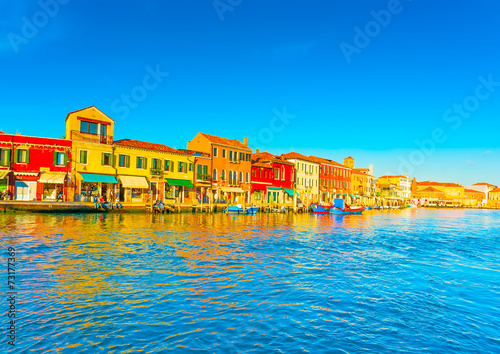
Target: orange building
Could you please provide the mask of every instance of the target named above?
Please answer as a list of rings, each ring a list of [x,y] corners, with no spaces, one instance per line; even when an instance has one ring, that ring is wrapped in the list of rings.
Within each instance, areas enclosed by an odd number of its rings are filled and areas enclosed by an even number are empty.
[[[209,154],[212,160],[211,166],[212,184],[212,189],[216,200],[222,200],[231,203],[235,202],[242,203],[244,198],[247,203],[249,202],[251,186],[251,159],[252,149],[248,147],[248,139],[244,137],[244,143],[235,139],[229,139],[202,133],[198,133],[192,140],[187,142],[187,149],[191,151],[197,151]]]
[[[480,205],[482,205],[483,201],[486,197],[485,193],[472,189],[467,189],[467,187],[464,191],[465,195],[463,202],[464,207],[465,206],[469,206],[474,207]]]

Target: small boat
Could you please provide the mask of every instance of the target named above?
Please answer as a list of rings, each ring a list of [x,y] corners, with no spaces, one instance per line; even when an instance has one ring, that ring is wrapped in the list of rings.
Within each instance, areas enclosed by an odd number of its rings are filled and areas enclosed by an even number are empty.
[[[328,214],[332,206],[325,206],[314,203],[311,203],[310,205],[310,209],[313,213],[318,214]]]
[[[344,205],[344,200],[340,198],[336,198],[335,200],[334,198],[334,205],[330,208],[329,213],[332,214],[344,215],[347,214],[360,214],[366,209],[362,206],[354,206]]]
[[[228,206],[226,210],[225,211],[229,214],[241,214],[254,215],[256,214],[259,207],[248,207],[243,210],[243,208],[239,204],[235,206]]]

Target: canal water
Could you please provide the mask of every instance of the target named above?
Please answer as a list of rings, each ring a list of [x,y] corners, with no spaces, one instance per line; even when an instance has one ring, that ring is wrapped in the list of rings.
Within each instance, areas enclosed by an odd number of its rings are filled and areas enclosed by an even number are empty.
[[[268,353],[353,353],[365,351],[413,353],[427,352],[500,353],[500,210],[409,210],[400,211],[372,211],[360,216],[260,214],[255,216],[242,216],[186,214],[175,215],[119,214],[80,215],[23,214],[0,214],[0,225],[4,269],[0,284],[3,298],[7,291],[7,249],[12,246],[16,253],[16,349],[7,344],[7,301],[2,301],[0,352],[31,353],[164,353],[177,352],[236,353],[245,352]]]

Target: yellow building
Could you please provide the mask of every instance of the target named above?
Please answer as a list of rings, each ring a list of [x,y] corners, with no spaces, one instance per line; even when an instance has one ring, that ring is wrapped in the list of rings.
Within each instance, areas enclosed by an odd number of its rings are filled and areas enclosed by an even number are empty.
[[[393,185],[397,187],[400,191],[399,197],[406,199],[410,199],[411,195],[411,182],[409,178],[404,175],[384,175],[386,176],[379,177],[378,181],[380,185]]]
[[[355,160],[350,156],[344,159],[344,166],[352,169],[351,174],[351,195],[350,193],[351,203],[361,203],[365,205],[373,205],[377,204],[377,183],[376,179],[373,175],[372,166],[369,168],[355,168]]]
[[[481,206],[485,197],[485,193],[475,190],[466,188],[464,192],[465,194],[463,202],[463,205],[466,206],[474,207]]]
[[[319,202],[319,173],[320,163],[314,161],[314,159],[295,152],[289,152],[291,153],[282,154],[281,157],[286,160],[294,164],[296,173],[295,180],[295,190],[298,195],[300,200],[303,204],[308,205],[312,202]]]
[[[195,198],[193,189],[194,173],[194,157],[187,153],[172,148],[165,145],[128,139],[115,141],[114,146],[115,163],[119,184],[120,199],[125,202],[139,203],[145,202],[149,199],[154,202],[158,199],[165,200],[166,203],[184,202],[190,202]]]
[[[446,205],[462,205],[465,197],[465,188],[459,184],[453,183],[444,183],[430,181],[426,181],[422,182],[417,182],[415,194],[429,187],[433,187],[438,190],[444,193],[444,201]]]
[[[71,173],[70,178],[73,183],[74,189],[68,194],[72,200],[74,194],[77,201],[92,201],[92,197],[96,197],[101,195],[107,198],[112,198],[111,193],[115,192],[117,181],[115,177],[116,171],[113,165],[113,150],[114,120],[106,115],[94,106],[91,106],[86,108],[69,113],[66,118],[66,132],[65,139],[72,140],[72,150]]]
[[[488,206],[491,207],[499,208],[500,206],[500,188],[496,188],[496,189],[490,191],[488,197]]]

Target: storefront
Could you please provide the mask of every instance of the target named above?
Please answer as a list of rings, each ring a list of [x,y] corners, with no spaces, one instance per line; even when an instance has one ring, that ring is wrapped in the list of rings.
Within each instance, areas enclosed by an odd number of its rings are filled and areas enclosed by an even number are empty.
[[[166,200],[170,199],[170,202],[181,203],[187,202],[190,197],[190,194],[193,193],[194,195],[194,187],[192,182],[188,180],[178,179],[172,179],[166,178],[165,189],[165,198]]]
[[[64,185],[66,178],[66,172],[45,172],[41,174],[38,182],[41,184],[41,191],[42,189],[41,198],[43,200],[52,201],[57,199],[57,195],[60,193],[64,193]]]
[[[245,192],[242,188],[236,187],[220,187],[218,190],[218,199],[223,200],[230,204],[233,203],[242,203],[244,202]]]
[[[14,199],[17,200],[32,201],[37,200],[37,181],[39,173],[37,172],[14,172],[15,179],[14,186],[14,192],[15,190]]]
[[[0,196],[2,196],[2,199],[6,200],[10,196],[8,196],[9,176],[10,170],[0,170]]]
[[[122,176],[118,176],[120,182],[119,187],[119,199],[121,202],[132,203],[143,203],[148,193],[149,186],[146,178],[141,176]]]
[[[102,174],[80,173],[82,180],[80,189],[81,197],[80,201],[85,202],[93,202],[92,197],[98,197],[103,196],[107,200],[114,199],[115,189],[117,182],[115,176]]]

